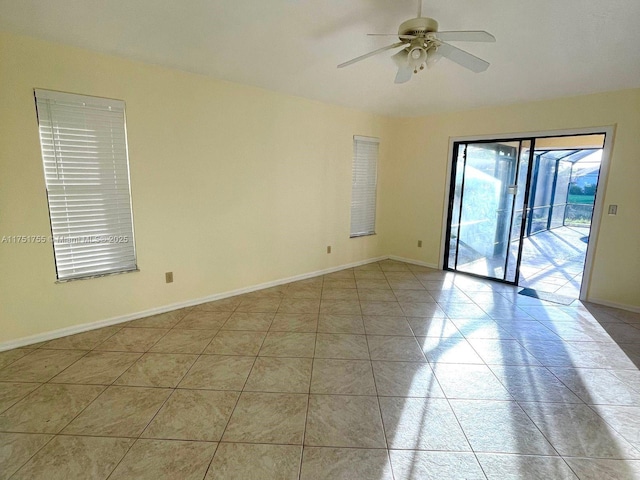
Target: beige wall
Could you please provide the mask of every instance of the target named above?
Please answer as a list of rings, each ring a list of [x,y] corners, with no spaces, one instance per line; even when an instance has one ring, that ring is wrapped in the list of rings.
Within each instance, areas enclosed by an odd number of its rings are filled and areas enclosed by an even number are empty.
[[[349,240],[352,145],[352,135],[382,136],[388,120],[382,117],[158,67],[137,63],[22,37],[0,34],[0,235],[49,235],[50,231],[32,88],[36,87],[126,100],[135,232],[140,272],[56,285],[51,244],[0,244],[0,342],[127,314],[380,256],[380,235]],[[163,282],[165,271],[174,271],[175,283],[167,285]],[[383,138],[380,162],[386,158]],[[333,245],[333,254],[326,254],[326,245]]]
[[[437,265],[440,257],[441,227],[445,204],[445,191],[450,138],[480,135],[494,135],[569,129],[615,125],[616,129],[608,180],[605,193],[605,205],[618,204],[618,216],[602,216],[589,294],[590,298],[630,306],[640,307],[640,90],[624,91],[516,105],[398,120],[393,123],[392,132],[387,137],[387,150],[393,154],[385,163],[381,175],[385,180],[381,216],[384,232],[394,232],[385,238],[387,251],[399,256]],[[423,240],[423,248],[417,248],[417,239]]]
[[[640,90],[409,119],[391,119],[195,75],[129,61],[0,32],[0,235],[49,235],[49,224],[32,89],[36,87],[126,100],[135,230],[140,272],[56,285],[51,244],[0,244],[0,344],[15,339],[182,302],[253,285],[390,254],[438,264],[449,137],[548,130],[617,124],[617,131],[605,203],[618,203],[618,217],[603,217],[594,271],[592,297],[628,305],[640,306],[640,220],[640,158]],[[348,239],[353,134],[381,137],[378,236]],[[175,284],[164,284],[164,271],[174,271]],[[326,245],[333,245],[333,254],[326,255]],[[418,238],[424,241],[422,250],[415,247]]]

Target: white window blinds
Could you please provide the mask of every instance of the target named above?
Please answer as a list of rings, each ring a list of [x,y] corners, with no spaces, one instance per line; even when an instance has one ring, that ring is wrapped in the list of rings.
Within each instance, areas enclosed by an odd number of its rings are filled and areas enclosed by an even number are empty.
[[[57,274],[59,281],[133,270],[137,268],[134,242],[125,121],[124,101],[90,97],[35,89],[36,104]]]
[[[376,201],[377,169],[379,138],[354,136],[353,145],[352,188],[351,211],[351,237],[370,235],[375,234]]]

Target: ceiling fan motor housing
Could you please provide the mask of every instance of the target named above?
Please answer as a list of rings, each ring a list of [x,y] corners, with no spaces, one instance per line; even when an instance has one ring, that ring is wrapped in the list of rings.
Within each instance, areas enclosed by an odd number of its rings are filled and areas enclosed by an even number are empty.
[[[398,30],[398,36],[406,35],[425,36],[428,33],[438,31],[438,22],[432,18],[424,17],[420,17],[405,21],[400,26]]]

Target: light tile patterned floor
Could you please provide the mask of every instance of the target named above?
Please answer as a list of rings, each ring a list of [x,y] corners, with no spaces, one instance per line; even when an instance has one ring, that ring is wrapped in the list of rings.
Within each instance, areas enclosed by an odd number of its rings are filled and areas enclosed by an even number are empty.
[[[0,479],[337,479],[625,479],[640,477],[640,314],[580,303],[565,307],[517,295],[516,288],[393,261],[383,261],[249,294],[0,353]]]

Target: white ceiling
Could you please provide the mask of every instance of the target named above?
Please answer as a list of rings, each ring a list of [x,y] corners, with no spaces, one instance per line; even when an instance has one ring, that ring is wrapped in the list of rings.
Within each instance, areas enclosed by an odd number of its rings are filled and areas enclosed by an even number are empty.
[[[640,87],[640,0],[424,0],[423,15],[437,19],[441,30],[488,30],[498,39],[496,44],[455,44],[492,63],[488,71],[474,74],[443,58],[434,69],[415,75],[408,84],[394,85],[395,69],[388,52],[340,70],[335,65],[395,41],[395,37],[366,37],[366,32],[395,33],[400,22],[416,16],[417,0],[0,0],[0,29],[98,51],[327,102],[390,115],[408,116],[612,90]]]

